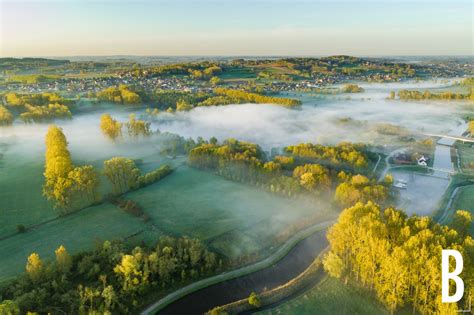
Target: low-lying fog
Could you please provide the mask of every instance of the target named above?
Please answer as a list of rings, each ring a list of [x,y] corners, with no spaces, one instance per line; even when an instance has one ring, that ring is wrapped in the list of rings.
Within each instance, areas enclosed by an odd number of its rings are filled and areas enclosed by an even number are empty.
[[[376,124],[388,123],[405,127],[414,132],[448,133],[458,125],[461,114],[467,110],[466,105],[454,102],[406,102],[386,99],[390,91],[411,88],[433,88],[445,86],[447,84],[428,81],[420,83],[360,84],[366,89],[364,93],[338,95],[321,98],[308,94],[298,94],[304,103],[301,109],[287,109],[280,106],[261,104],[247,104],[196,108],[188,112],[179,112],[174,114],[162,113],[153,120],[152,128],[194,138],[200,136],[206,139],[214,136],[221,140],[231,137],[257,143],[266,149],[304,142],[336,143],[344,140],[361,142],[376,143],[381,139],[375,128]],[[81,114],[75,114],[73,120],[55,122],[62,126],[70,144],[74,158],[89,160],[106,158],[118,154],[134,157],[149,155],[157,152],[157,144],[153,139],[118,145],[114,144],[103,136],[99,128],[99,120],[102,113],[107,112],[120,121],[126,121],[132,109],[116,105]],[[13,144],[8,151],[24,154],[32,158],[44,153],[44,139],[48,124],[24,124],[17,121],[13,126],[0,128],[0,142]],[[345,117],[353,120],[341,122]],[[143,107],[137,113],[144,113]]]
[[[407,102],[396,100],[387,100],[390,91],[417,86],[412,84],[394,84],[384,85],[380,84],[364,85],[365,93],[330,96],[324,99],[304,95],[301,97],[304,103],[301,109],[297,110],[287,109],[280,106],[261,104],[248,104],[208,107],[200,107],[188,112],[180,112],[172,115],[165,113],[159,116],[153,126],[161,130],[179,134],[188,137],[193,137],[197,135],[207,138],[214,136],[220,140],[231,137],[257,143],[266,149],[304,142],[312,142],[335,143],[345,140],[350,141],[375,143],[379,137],[374,129],[376,124],[388,123],[405,127],[414,132],[448,133],[459,124],[459,116],[454,114],[464,112],[464,105],[454,102]],[[340,123],[340,118],[353,118],[352,122]],[[434,87],[434,83],[428,86],[425,82],[424,86]]]

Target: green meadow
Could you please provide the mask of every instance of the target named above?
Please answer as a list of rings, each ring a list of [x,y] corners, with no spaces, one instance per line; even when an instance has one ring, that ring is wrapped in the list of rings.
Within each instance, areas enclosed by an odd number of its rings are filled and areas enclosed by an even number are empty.
[[[328,315],[339,314],[343,315],[368,314],[376,315],[389,314],[389,312],[374,298],[372,294],[362,289],[354,287],[350,285],[346,285],[337,279],[331,277],[327,277],[318,284],[308,291],[299,296],[284,303],[274,308],[256,313],[262,315],[290,314],[295,315],[312,315],[316,314],[321,315]]]
[[[308,201],[300,201],[279,197],[254,187],[229,181],[207,172],[200,171],[187,167],[183,158],[171,159],[159,156],[146,155],[136,161],[142,172],[147,172],[164,164],[170,164],[175,170],[171,175],[152,185],[126,194],[122,197],[136,201],[150,217],[151,221],[147,223],[124,212],[110,203],[105,203],[84,209],[66,216],[58,217],[58,211],[42,196],[43,174],[43,164],[41,160],[31,163],[28,157],[11,154],[5,151],[0,165],[0,218],[2,223],[0,231],[0,282],[12,277],[24,270],[27,256],[34,251],[46,259],[52,259],[56,248],[63,244],[72,254],[89,249],[106,240],[126,239],[131,246],[142,241],[154,242],[163,234],[178,236],[186,235],[197,238],[205,242],[216,251],[228,258],[233,259],[244,255],[261,254],[273,250],[281,230],[307,217],[313,218],[320,210],[322,219],[328,214]],[[108,185],[105,178],[101,178],[101,193],[108,192]],[[17,225],[23,225],[29,229],[23,233],[17,232]],[[96,160],[91,163],[100,171],[102,160]]]

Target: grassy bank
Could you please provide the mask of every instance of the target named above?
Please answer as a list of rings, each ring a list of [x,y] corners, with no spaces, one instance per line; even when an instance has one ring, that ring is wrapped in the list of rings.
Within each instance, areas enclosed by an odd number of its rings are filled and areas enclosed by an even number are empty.
[[[351,285],[347,285],[332,277],[326,276],[324,279],[310,290],[299,296],[272,309],[261,311],[256,314],[262,315],[285,314],[299,315],[328,314],[390,314],[374,297],[372,293],[358,287]]]

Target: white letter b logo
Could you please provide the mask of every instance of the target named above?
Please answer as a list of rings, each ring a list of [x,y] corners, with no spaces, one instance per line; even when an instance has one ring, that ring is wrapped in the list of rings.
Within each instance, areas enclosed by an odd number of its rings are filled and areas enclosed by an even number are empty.
[[[464,291],[464,282],[458,275],[462,272],[463,268],[463,260],[462,256],[459,251],[455,250],[442,250],[442,262],[441,266],[442,272],[442,303],[452,303],[457,302],[463,297]],[[454,295],[450,296],[449,293],[449,281],[451,278],[456,284],[456,290]],[[454,257],[455,261],[455,269],[453,272],[449,272],[449,258],[450,256]]]

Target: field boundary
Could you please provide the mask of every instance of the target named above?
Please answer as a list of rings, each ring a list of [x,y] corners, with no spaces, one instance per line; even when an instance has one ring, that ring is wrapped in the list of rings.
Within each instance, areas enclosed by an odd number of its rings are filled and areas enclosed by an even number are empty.
[[[167,295],[145,309],[140,313],[143,315],[151,314],[157,312],[172,303],[187,295],[205,288],[218,283],[240,277],[269,267],[280,260],[287,255],[290,250],[297,244],[311,235],[328,227],[334,223],[334,220],[329,220],[314,225],[295,234],[288,240],[274,253],[268,257],[256,263],[210,277],[193,283],[175,291]]]

